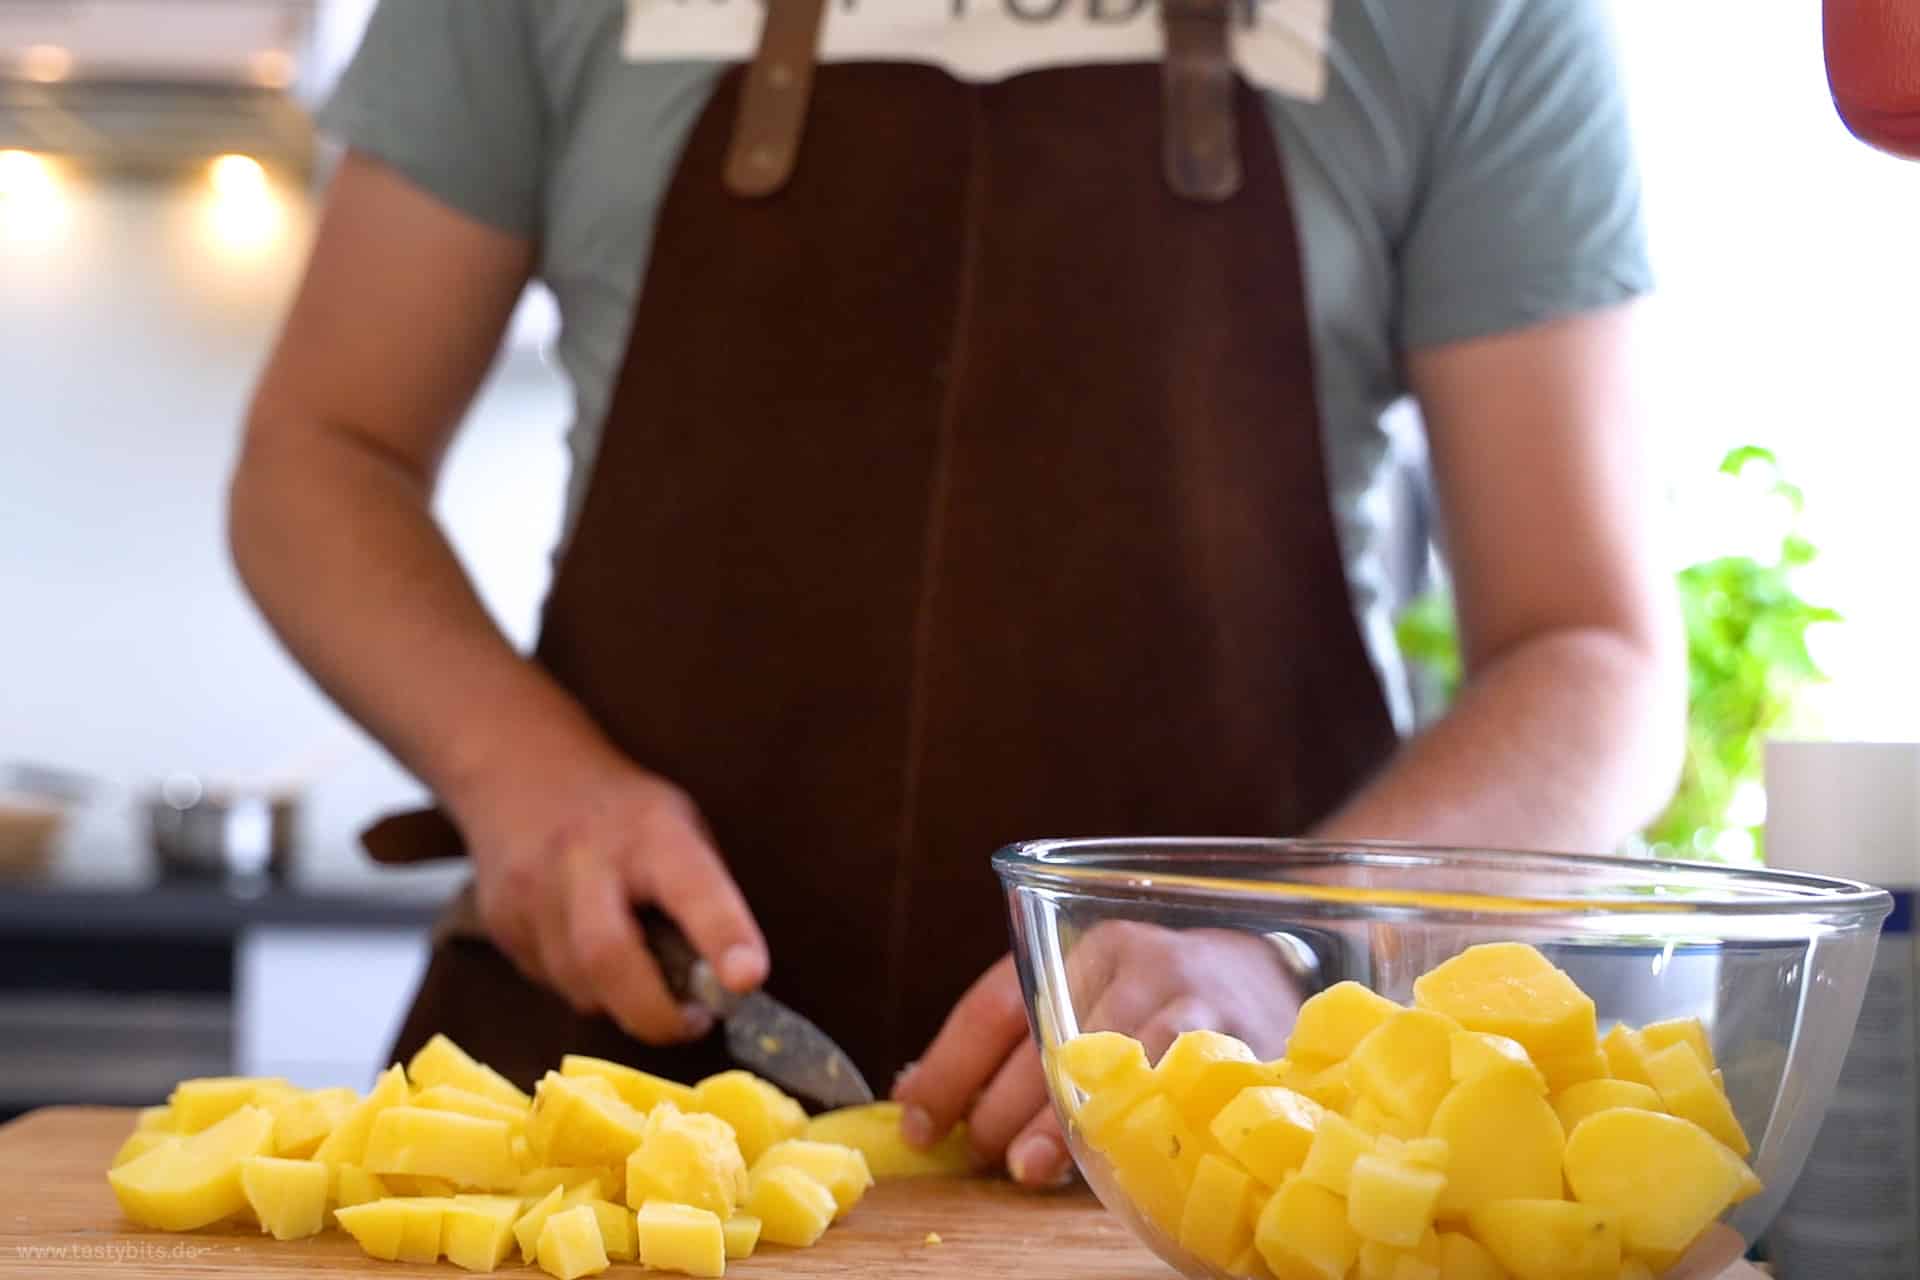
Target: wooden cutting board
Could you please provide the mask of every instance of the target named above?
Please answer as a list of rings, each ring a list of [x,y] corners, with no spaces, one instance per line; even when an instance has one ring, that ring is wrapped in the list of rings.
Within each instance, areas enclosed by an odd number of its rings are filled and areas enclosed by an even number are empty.
[[[202,1280],[213,1277],[276,1280],[318,1274],[396,1280],[423,1277],[451,1280],[466,1274],[449,1264],[427,1267],[375,1261],[336,1228],[310,1240],[281,1243],[259,1234],[224,1227],[186,1234],[149,1232],[124,1219],[103,1175],[114,1152],[134,1125],[133,1111],[107,1108],[56,1108],[38,1111],[0,1128],[0,1277],[111,1277],[115,1280]],[[809,1280],[851,1274],[885,1276],[892,1280],[1170,1280],[1174,1275],[1083,1190],[1046,1194],[1023,1192],[1001,1181],[925,1179],[880,1184],[812,1250],[771,1248],[728,1267],[728,1277]],[[525,1280],[546,1274],[515,1263],[493,1274]],[[606,1275],[643,1274],[634,1264],[617,1264]],[[926,1245],[928,1232],[938,1233],[943,1243]]]

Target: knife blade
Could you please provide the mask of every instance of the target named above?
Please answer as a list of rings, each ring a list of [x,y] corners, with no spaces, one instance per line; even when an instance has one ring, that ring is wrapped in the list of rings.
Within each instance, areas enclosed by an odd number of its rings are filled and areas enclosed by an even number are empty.
[[[729,1054],[736,1063],[771,1081],[788,1092],[830,1108],[873,1102],[873,1092],[851,1057],[814,1023],[762,991],[739,995],[727,990],[669,917],[651,908],[641,913],[646,940],[675,999],[705,1008],[723,1027]]]

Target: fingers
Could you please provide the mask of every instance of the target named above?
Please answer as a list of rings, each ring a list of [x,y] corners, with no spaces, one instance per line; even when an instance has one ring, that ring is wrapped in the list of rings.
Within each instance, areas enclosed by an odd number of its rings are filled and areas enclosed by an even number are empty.
[[[627,1032],[650,1044],[665,1044],[699,1036],[710,1029],[711,1018],[696,1010],[684,1010],[670,993],[636,923],[624,878],[604,860],[583,852],[568,859],[565,943],[571,967],[582,987],[611,1018]]]
[[[763,984],[769,972],[768,948],[745,900],[716,850],[692,819],[669,814],[650,830],[650,845],[627,863],[627,884],[637,898],[650,897],[677,922],[695,948],[727,988],[743,994]]]
[[[963,996],[922,1058],[897,1084],[893,1096],[906,1105],[902,1128],[908,1143],[922,1148],[939,1139],[967,1114],[975,1097],[985,1090],[1015,1047],[1029,1036],[1026,1010],[1011,955],[994,964]]]
[[[1028,1187],[1050,1187],[1062,1184],[1072,1173],[1072,1160],[1055,1112],[1049,1104],[1031,1118],[1008,1147],[1008,1169],[1016,1181]]]
[[[1028,1185],[1050,1185],[1065,1174],[1069,1157],[1056,1125],[1050,1128],[1034,1126],[1036,1119],[1044,1115],[1051,1122],[1053,1115],[1037,1047],[1029,1037],[1008,1057],[968,1117],[969,1138],[974,1151],[986,1164],[1004,1161],[1012,1177]],[[1025,1136],[1025,1146],[1015,1141]]]

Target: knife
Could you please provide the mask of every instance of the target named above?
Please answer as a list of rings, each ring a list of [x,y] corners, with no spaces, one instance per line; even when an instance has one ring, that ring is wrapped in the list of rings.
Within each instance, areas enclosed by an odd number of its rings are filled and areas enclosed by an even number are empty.
[[[729,1054],[737,1063],[794,1094],[830,1108],[874,1102],[872,1090],[849,1055],[808,1019],[761,991],[739,995],[724,988],[708,964],[699,957],[678,927],[660,911],[650,908],[640,913],[647,942],[675,999],[704,1008],[723,1025]]]

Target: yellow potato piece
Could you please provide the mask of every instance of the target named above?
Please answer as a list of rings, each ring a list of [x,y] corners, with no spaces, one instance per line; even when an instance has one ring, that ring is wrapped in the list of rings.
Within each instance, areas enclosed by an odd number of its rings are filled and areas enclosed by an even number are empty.
[[[1485,1074],[1454,1087],[1437,1108],[1428,1132],[1448,1144],[1447,1184],[1439,1201],[1439,1216],[1446,1221],[1458,1218],[1491,1201],[1558,1197],[1563,1191],[1561,1167],[1565,1131],[1551,1106],[1523,1079],[1510,1073]]]
[[[438,1085],[450,1085],[517,1108],[523,1112],[532,1104],[529,1096],[490,1067],[476,1061],[445,1035],[435,1034],[406,1065],[406,1077],[414,1087],[423,1089]]]
[[[1437,1237],[1439,1252],[1438,1262],[1441,1280],[1508,1280],[1507,1274],[1493,1255],[1481,1244],[1469,1236],[1460,1233],[1440,1232]]]
[[[449,1198],[459,1192],[459,1186],[451,1180],[432,1176],[389,1173],[381,1176],[392,1197],[408,1199],[437,1198]]]
[[[1338,1195],[1296,1176],[1279,1189],[1266,1204],[1257,1223],[1255,1236],[1257,1249],[1275,1280],[1343,1280],[1358,1259],[1360,1239],[1347,1222],[1344,1203]]]
[[[1604,1210],[1619,1222],[1625,1249],[1649,1255],[1679,1255],[1734,1202],[1751,1172],[1734,1154],[1694,1122],[1644,1109],[1616,1109],[1590,1115],[1569,1136],[1565,1159],[1566,1179],[1577,1200]]]
[[[1623,1024],[1616,1024],[1601,1041],[1601,1048],[1607,1060],[1611,1077],[1651,1087],[1652,1081],[1645,1068],[1646,1047],[1635,1030]]]
[[[660,1102],[670,1102],[683,1111],[695,1110],[695,1091],[693,1087],[620,1064],[589,1056],[568,1054],[561,1059],[560,1075],[570,1077],[595,1077],[606,1081],[627,1104],[643,1114],[649,1112]]]
[[[1176,1235],[1180,1246],[1213,1266],[1227,1269],[1252,1245],[1254,1227],[1265,1199],[1264,1189],[1244,1170],[1220,1156],[1209,1153],[1200,1158]]]
[[[1425,1275],[1419,1269],[1425,1266],[1437,1277],[1440,1252],[1438,1237],[1430,1228],[1411,1249],[1403,1249],[1363,1237],[1353,1276],[1355,1280],[1394,1280],[1405,1275]]]
[[[1417,1138],[1403,1141],[1384,1135],[1376,1137],[1376,1146],[1378,1150],[1411,1163],[1444,1172],[1448,1166],[1450,1155],[1448,1144],[1441,1138]]]
[[[727,1071],[700,1081],[695,1087],[695,1109],[720,1117],[733,1128],[742,1158],[750,1166],[765,1149],[780,1141],[801,1136],[807,1127],[807,1118],[799,1103],[769,1083],[743,1071]]]
[[[1533,1084],[1537,1092],[1546,1094],[1548,1087],[1545,1077],[1521,1044],[1507,1037],[1462,1029],[1451,1034],[1449,1045],[1449,1067],[1452,1081],[1457,1084],[1491,1072],[1516,1071]]]
[[[330,1200],[338,1208],[351,1207],[388,1198],[392,1193],[383,1180],[357,1165],[333,1165],[328,1167],[330,1171]]]
[[[1702,1022],[1698,1018],[1687,1017],[1646,1024],[1639,1032],[1639,1038],[1649,1053],[1657,1052],[1675,1043],[1687,1043],[1692,1047],[1703,1066],[1710,1072],[1716,1069],[1717,1065],[1710,1041]]]
[[[622,1166],[642,1141],[647,1118],[625,1102],[598,1077],[565,1077],[550,1071],[538,1082],[526,1133],[533,1154],[543,1165]]]
[[[1618,1280],[1621,1263],[1621,1238],[1616,1220],[1601,1209],[1564,1200],[1500,1200],[1477,1207],[1469,1218],[1472,1233],[1517,1280]]]
[[[1157,1092],[1159,1080],[1143,1060],[1138,1063],[1127,1063],[1117,1070],[1091,1094],[1072,1121],[1097,1149],[1104,1150],[1111,1144],[1119,1126],[1132,1109]]]
[[[1322,1116],[1300,1171],[1299,1177],[1343,1198],[1348,1193],[1352,1168],[1362,1156],[1374,1153],[1378,1148],[1375,1137],[1345,1118],[1333,1113]]]
[[[446,1260],[468,1271],[491,1272],[505,1262],[515,1245],[512,1227],[522,1210],[518,1197],[500,1196],[460,1195],[443,1210],[441,1247]]]
[[[1145,1051],[1139,1041],[1117,1032],[1103,1031],[1080,1034],[1056,1049],[1058,1065],[1068,1080],[1084,1092],[1093,1093],[1118,1071],[1137,1063],[1142,1069],[1147,1066]]]
[[[1425,1131],[1426,1123],[1404,1119],[1389,1112],[1370,1097],[1357,1098],[1347,1113],[1347,1118],[1369,1134],[1404,1140],[1416,1137]]]
[[[1609,1109],[1630,1108],[1651,1111],[1664,1111],[1659,1095],[1650,1087],[1624,1080],[1602,1079],[1575,1085],[1556,1094],[1551,1101],[1565,1131],[1570,1135],[1580,1122],[1589,1116]]]
[[[1326,1110],[1313,1100],[1282,1086],[1247,1088],[1218,1112],[1208,1130],[1221,1148],[1270,1187],[1277,1187],[1303,1164]]]
[[[1200,1158],[1208,1149],[1207,1138],[1190,1124],[1167,1096],[1157,1093],[1133,1109],[1121,1123],[1106,1154],[1121,1185],[1135,1207],[1170,1240],[1177,1239],[1184,1208]]]
[[[1447,1181],[1443,1173],[1431,1168],[1381,1152],[1359,1156],[1350,1171],[1347,1205],[1348,1222],[1360,1237],[1411,1251],[1432,1229],[1438,1201]]]
[[[1203,1065],[1192,1077],[1181,1093],[1172,1096],[1190,1123],[1204,1130],[1223,1108],[1246,1089],[1280,1086],[1284,1079],[1294,1074],[1266,1063],[1235,1061],[1219,1061]]]
[[[181,1132],[177,1121],[170,1105],[142,1107],[136,1114],[136,1132],[152,1132],[175,1133]]]
[[[332,1129],[313,1154],[315,1160],[334,1165],[363,1165],[366,1140],[376,1115],[388,1108],[407,1104],[411,1092],[403,1069],[396,1064],[382,1073],[371,1090]]]
[[[192,1134],[210,1127],[244,1105],[256,1105],[270,1109],[298,1093],[286,1079],[277,1077],[208,1077],[184,1080],[170,1094],[168,1106],[177,1132]]]
[[[1542,1058],[1539,1062],[1540,1069],[1547,1080],[1550,1090],[1557,1092],[1584,1082],[1610,1078],[1612,1073],[1604,1052],[1596,1045],[1567,1054]]]
[[[372,1119],[362,1163],[368,1171],[380,1176],[399,1175],[444,1179],[458,1187],[486,1190],[511,1190],[521,1176],[511,1150],[509,1125],[503,1121],[477,1118],[456,1112],[432,1110],[410,1106],[398,1106],[385,1109]]]
[[[1452,1084],[1450,1069],[1452,1034],[1460,1028],[1448,1017],[1422,1009],[1396,1011],[1362,1039],[1347,1060],[1349,1078],[1356,1093],[1419,1129],[1423,1129]]]
[[[1352,1082],[1349,1062],[1344,1060],[1309,1075],[1298,1083],[1297,1090],[1319,1103],[1328,1110],[1346,1113],[1354,1103],[1356,1095]]]
[[[1229,1275],[1247,1280],[1268,1280],[1269,1274],[1264,1261],[1259,1255],[1257,1247],[1251,1245],[1236,1257],[1227,1269]]]
[[[536,1260],[541,1269],[560,1280],[577,1280],[581,1277],[598,1274],[608,1269],[610,1261],[604,1247],[597,1218],[589,1205],[581,1204],[554,1214],[542,1224],[536,1251]]]
[[[723,1219],[732,1215],[740,1201],[747,1171],[731,1127],[715,1115],[682,1113],[671,1103],[662,1102],[645,1118],[640,1143],[625,1161],[626,1202],[637,1209],[651,1200],[689,1205],[708,1210]]]
[[[443,1213],[454,1202],[440,1198],[389,1198],[334,1211],[335,1217],[344,1230],[357,1241],[368,1255],[381,1260],[426,1263],[438,1261]]]
[[[556,1187],[568,1190],[590,1183],[597,1185],[599,1196],[610,1197],[622,1194],[621,1189],[624,1185],[624,1173],[617,1177],[613,1170],[586,1166],[546,1166],[522,1173],[513,1190],[517,1196],[537,1200]]]
[[[1390,1280],[1440,1280],[1440,1272],[1437,1264],[1412,1255],[1402,1255],[1397,1261]]]
[[[1357,982],[1343,981],[1314,995],[1302,1005],[1287,1044],[1287,1058],[1306,1066],[1323,1067],[1348,1057],[1362,1039],[1402,1007]]]
[[[179,1145],[185,1135],[154,1130],[137,1130],[125,1140],[111,1160],[110,1168],[117,1168],[157,1148]]]
[[[724,1275],[728,1251],[727,1224],[712,1212],[688,1206],[654,1202],[639,1209],[636,1225],[640,1260],[647,1269],[671,1271],[699,1277],[719,1277]]]
[[[1449,1016],[1464,1028],[1504,1036],[1520,1043],[1553,1083],[1549,1062],[1594,1052],[1598,1043],[1594,1002],[1535,948],[1519,943],[1494,943],[1472,947],[1421,976],[1414,984],[1415,1006]]]
[[[1655,1271],[1645,1262],[1635,1258],[1627,1258],[1623,1262],[1619,1280],[1657,1280]]]
[[[323,1140],[352,1110],[360,1098],[354,1090],[346,1088],[324,1088],[300,1093],[270,1108],[274,1116],[274,1143],[276,1155],[292,1159],[307,1159],[313,1156]]]
[[[1645,1066],[1666,1111],[1697,1124],[1741,1158],[1751,1153],[1751,1145],[1725,1095],[1714,1081],[1689,1041],[1680,1040],[1647,1055]]]
[[[836,1208],[832,1192],[796,1167],[772,1168],[754,1179],[747,1206],[749,1212],[761,1222],[761,1236],[767,1242],[794,1247],[807,1247],[815,1243],[833,1220]]]
[[[168,1231],[191,1231],[231,1217],[247,1207],[240,1177],[241,1163],[250,1156],[271,1154],[272,1116],[266,1109],[245,1104],[211,1126],[182,1139],[178,1144],[159,1147],[108,1172],[108,1180],[127,1217],[142,1225]]]
[[[602,1199],[587,1201],[587,1206],[593,1211],[600,1230],[603,1248],[611,1261],[634,1261],[637,1257],[637,1245],[634,1222],[634,1212],[625,1206]]]
[[[556,1213],[590,1204],[595,1200],[603,1198],[597,1182],[589,1182],[570,1189],[556,1187],[530,1206],[514,1223],[513,1231],[524,1261],[530,1263],[536,1260],[540,1235],[547,1220]]]
[[[749,1214],[739,1213],[723,1222],[723,1229],[725,1256],[729,1260],[752,1258],[757,1246],[762,1228],[761,1220]]]
[[[293,1240],[315,1235],[323,1229],[328,1205],[330,1176],[328,1166],[315,1162],[254,1155],[241,1162],[241,1181],[243,1194],[261,1228],[278,1240]]]
[[[973,1161],[965,1124],[958,1126],[926,1152],[908,1146],[900,1134],[901,1106],[895,1102],[880,1102],[831,1111],[809,1120],[801,1136],[807,1139],[852,1147],[862,1152],[876,1180],[923,1176],[964,1176],[973,1170]]]
[[[497,1120],[507,1124],[512,1132],[523,1132],[531,1109],[507,1103],[453,1085],[441,1084],[415,1091],[408,1104],[417,1108],[445,1111],[480,1119]]]
[[[850,1147],[801,1139],[790,1139],[770,1146],[754,1164],[751,1173],[756,1176],[768,1169],[780,1167],[798,1168],[828,1188],[836,1202],[836,1220],[846,1216],[875,1182],[862,1152]]]

